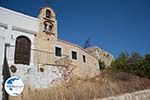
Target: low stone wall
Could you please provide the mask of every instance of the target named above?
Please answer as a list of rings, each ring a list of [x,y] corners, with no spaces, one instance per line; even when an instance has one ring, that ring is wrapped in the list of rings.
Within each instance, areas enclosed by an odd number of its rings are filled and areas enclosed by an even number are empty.
[[[114,96],[106,98],[98,99],[93,99],[96,100],[150,100],[150,89],[146,90],[136,92],[123,94],[118,96]]]

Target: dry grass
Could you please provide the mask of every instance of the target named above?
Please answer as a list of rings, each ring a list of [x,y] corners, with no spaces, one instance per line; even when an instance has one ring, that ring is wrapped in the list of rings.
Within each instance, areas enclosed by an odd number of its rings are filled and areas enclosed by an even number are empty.
[[[47,89],[34,89],[27,87],[25,89],[22,95],[18,97],[10,97],[10,100],[90,100],[94,98],[100,98],[109,96],[116,95],[128,92],[132,92],[136,91],[150,88],[150,79],[139,78],[134,76],[129,75],[125,73],[116,73],[109,71],[104,71],[100,77],[96,77],[92,79],[85,80],[75,79],[65,85]]]

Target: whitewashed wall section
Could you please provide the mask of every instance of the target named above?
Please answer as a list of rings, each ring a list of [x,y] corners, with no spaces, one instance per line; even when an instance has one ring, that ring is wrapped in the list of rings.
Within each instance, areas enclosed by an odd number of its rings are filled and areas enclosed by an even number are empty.
[[[61,83],[65,82],[66,76],[70,77],[67,75],[67,71],[64,69],[66,68],[60,67],[47,65],[42,67],[44,70],[44,72],[41,72],[38,67],[40,66],[30,66],[30,67],[26,65],[16,64],[18,65],[14,65],[17,67],[17,71],[14,73],[11,72],[11,75],[14,76],[20,76],[26,86],[31,86],[33,88],[44,88],[51,87],[55,85],[55,83],[61,84]]]

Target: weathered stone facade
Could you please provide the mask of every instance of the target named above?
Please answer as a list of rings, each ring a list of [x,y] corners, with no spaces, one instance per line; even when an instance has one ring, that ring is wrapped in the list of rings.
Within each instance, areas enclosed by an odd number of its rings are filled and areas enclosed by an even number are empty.
[[[87,52],[88,52],[94,56],[95,57],[102,62],[104,62],[105,66],[108,67],[109,67],[111,63],[113,60],[113,55],[101,49],[96,46],[92,47],[86,48]]]

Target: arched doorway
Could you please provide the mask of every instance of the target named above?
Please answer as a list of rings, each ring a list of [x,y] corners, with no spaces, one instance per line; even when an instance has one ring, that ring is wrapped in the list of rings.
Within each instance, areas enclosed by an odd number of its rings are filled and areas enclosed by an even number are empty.
[[[19,36],[19,38],[18,36],[16,40],[15,51],[15,55],[14,60],[15,64],[24,64],[29,65],[30,63],[30,58],[31,46],[31,42],[27,37],[23,36]]]

